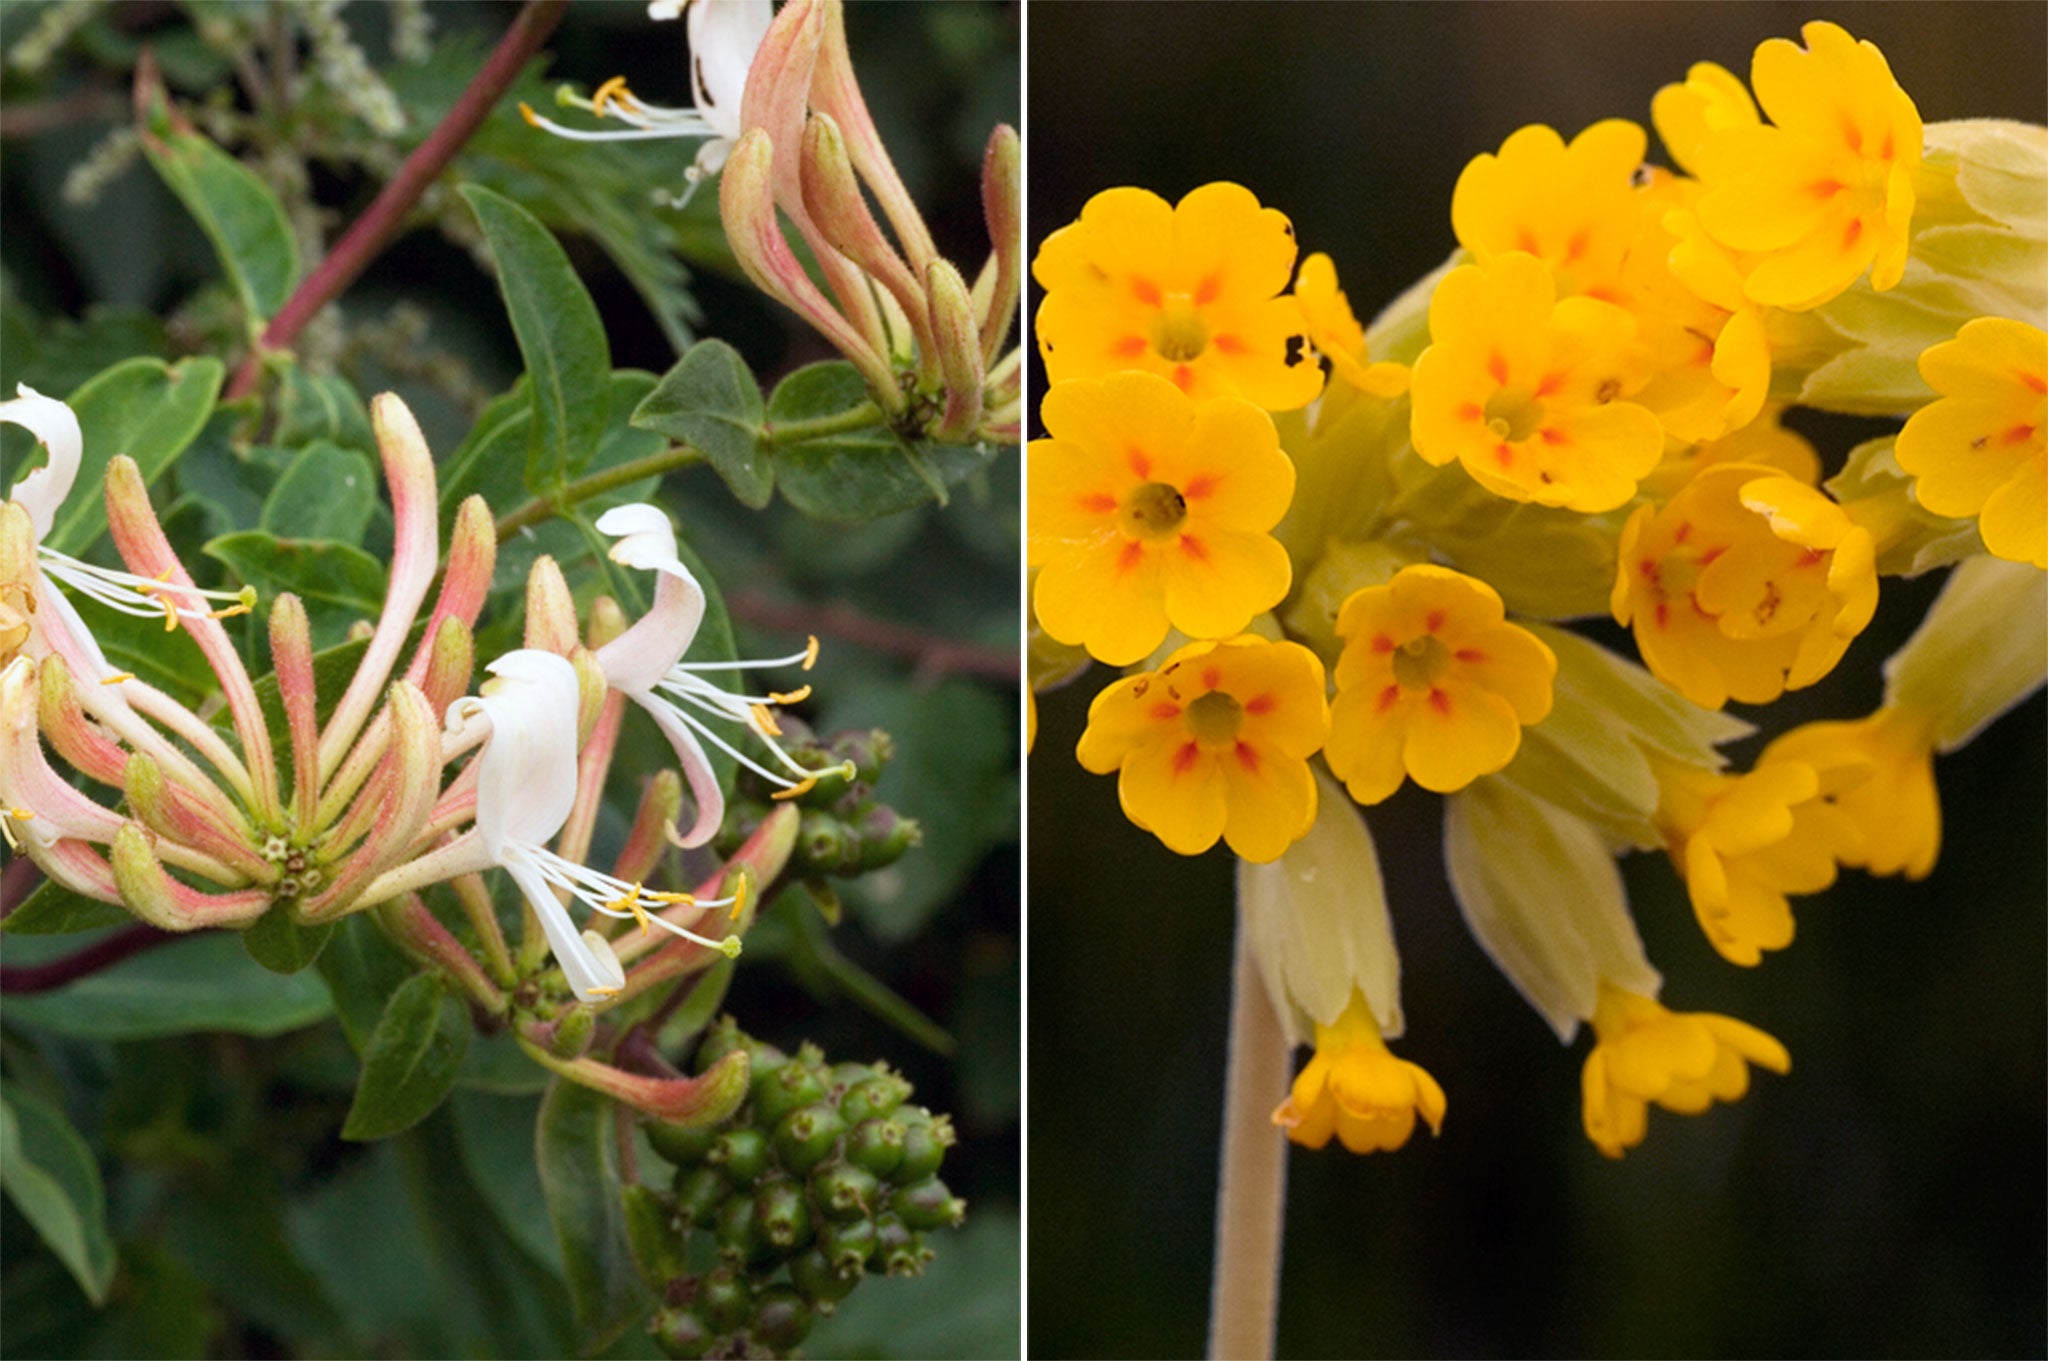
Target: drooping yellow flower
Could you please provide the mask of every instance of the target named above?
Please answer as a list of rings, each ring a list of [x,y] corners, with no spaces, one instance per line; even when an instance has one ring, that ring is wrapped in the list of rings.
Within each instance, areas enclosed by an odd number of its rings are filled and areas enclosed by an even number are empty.
[[[1526,629],[1507,623],[1501,597],[1483,581],[1433,564],[1404,567],[1384,586],[1363,588],[1344,600],[1336,627],[1345,644],[1336,669],[1337,688],[1326,760],[1357,802],[1370,805],[1386,799],[1409,777],[1434,792],[1449,793],[1505,766],[1520,747],[1522,727],[1539,722],[1550,710],[1557,661],[1552,650]]]
[[[1929,348],[1919,358],[1920,373],[1941,397],[1909,418],[1897,439],[1894,453],[1901,468],[1916,479],[1914,492],[1921,505],[1935,514],[1956,518],[1976,517],[1986,546],[1995,556],[2048,569],[2048,333],[2021,321],[1984,316],[1964,324],[1955,339]]]
[[[1810,685],[1829,671],[1875,612],[1877,585],[1872,537],[1824,494],[1769,469],[1750,464],[1724,464],[1703,469],[1663,507],[1640,506],[1623,528],[1611,605],[1616,621],[1632,627],[1644,662],[1654,674],[1702,707],[1719,708],[1730,699],[1765,704],[1785,691]]]
[[[1467,164],[1454,189],[1451,211],[1453,228],[1461,245],[1482,263],[1510,251],[1540,258],[1555,273],[1559,294],[1595,296],[1612,302],[1611,289],[1636,236],[1638,211],[1631,183],[1647,148],[1644,131],[1632,122],[1612,118],[1587,127],[1567,145],[1556,131],[1544,125],[1525,126],[1508,137],[1497,154],[1483,153]]]
[[[1377,397],[1392,398],[1407,390],[1411,370],[1405,365],[1388,362],[1374,363],[1369,360],[1366,335],[1338,281],[1333,261],[1327,254],[1316,253],[1302,262],[1294,290],[1315,350],[1331,360],[1335,377],[1352,386]]]
[[[1028,566],[1039,570],[1033,597],[1038,624],[1055,640],[1079,645],[1113,666],[1135,663],[1160,645],[1170,626],[1196,638],[1235,634],[1285,595],[1292,577],[1288,555],[1270,534],[1291,500],[1295,476],[1269,415],[1248,402],[1222,396],[1199,404],[1154,374],[1133,372],[1056,384],[1045,396],[1040,413],[1050,436],[1028,445],[1029,495]]]
[[[1780,736],[1766,748],[1758,764],[1785,761],[1803,762],[1823,774],[1844,770],[1853,776],[1831,792],[1824,782],[1821,795],[1857,829],[1856,847],[1835,852],[1841,863],[1880,876],[1902,874],[1913,881],[1927,877],[1937,861],[1941,834],[1941,811],[1934,773],[1934,716],[1903,706],[1884,708],[1860,720],[1807,723]]]
[[[1324,1147],[1334,1134],[1353,1154],[1397,1150],[1409,1140],[1419,1113],[1433,1134],[1439,1133],[1447,1102],[1441,1087],[1424,1068],[1391,1055],[1362,992],[1355,992],[1351,1003],[1333,1026],[1315,1026],[1316,1053],[1294,1081],[1290,1095],[1271,1117],[1293,1142],[1315,1150]]]
[[[1307,348],[1302,311],[1292,297],[1284,296],[1298,249],[1290,223],[1240,185],[1219,181],[1194,190],[1174,206],[1147,190],[1126,187],[1107,190],[1091,198],[1078,220],[1045,239],[1032,270],[1044,292],[1035,330],[1050,383],[1139,369],[1166,377],[1195,399],[1233,395],[1274,411],[1300,408],[1320,392],[1323,375]]]
[[[1674,163],[1687,172],[1697,173],[1700,146],[1712,135],[1733,128],[1755,128],[1761,121],[1752,98],[1737,76],[1713,62],[1699,62],[1689,68],[1685,82],[1660,88],[1652,100],[1652,120]]]
[[[1261,863],[1272,861],[1314,824],[1317,791],[1306,761],[1323,745],[1329,726],[1322,663],[1304,646],[1246,635],[1222,641],[1193,643],[1174,652],[1159,670],[1124,678],[1095,698],[1076,755],[1082,767],[1101,775],[1120,770],[1119,793],[1125,816],[1179,854],[1200,854],[1222,837],[1241,859]]]
[[[1731,962],[1754,967],[1763,951],[1782,949],[1792,941],[1795,927],[1787,895],[1819,893],[1835,882],[1837,866],[1861,854],[1864,842],[1855,822],[1832,801],[1868,773],[1861,765],[1834,761],[1824,767],[1770,751],[1746,774],[1736,775],[1655,761],[1660,797],[1654,820],[1674,865],[1684,877],[1695,914],[1711,945]]]
[[[1486,263],[1455,269],[1441,281],[1430,304],[1431,343],[1416,363],[1412,385],[1412,437],[1417,453],[1438,467],[1456,458],[1475,480],[1502,497],[1592,513],[1624,504],[1661,456],[1665,435],[1655,415],[1627,398],[1650,376],[1628,311],[1591,297],[1558,298],[1551,272],[1539,259],[1512,251]]]
[[[1583,1122],[1587,1135],[1605,1156],[1618,1158],[1645,1138],[1649,1103],[1680,1114],[1701,1114],[1715,1101],[1734,1102],[1748,1091],[1750,1063],[1784,1074],[1790,1071],[1790,1056],[1782,1043],[1762,1030],[1720,1014],[1670,1012],[1653,999],[1602,981],[1593,1021],[1597,1041],[1582,1070]]]
[[[1692,163],[1706,189],[1697,214],[1707,233],[1724,246],[1759,256],[1745,278],[1745,293],[1754,302],[1797,310],[1814,307],[1840,294],[1869,269],[1872,287],[1882,292],[1899,282],[1915,200],[1912,176],[1922,157],[1922,123],[1911,98],[1899,87],[1881,51],[1831,23],[1816,21],[1802,27],[1805,48],[1784,39],[1767,40],[1756,49],[1750,76],[1758,102],[1773,124],[1744,124],[1725,98],[1696,126],[1681,130],[1675,152]]]

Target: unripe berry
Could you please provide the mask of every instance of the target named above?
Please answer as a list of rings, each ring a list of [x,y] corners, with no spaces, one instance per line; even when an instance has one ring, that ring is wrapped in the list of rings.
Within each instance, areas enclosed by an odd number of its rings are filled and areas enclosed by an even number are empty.
[[[818,1103],[794,1112],[784,1119],[777,1132],[776,1147],[785,1167],[799,1174],[807,1173],[833,1153],[847,1124],[830,1104]]]

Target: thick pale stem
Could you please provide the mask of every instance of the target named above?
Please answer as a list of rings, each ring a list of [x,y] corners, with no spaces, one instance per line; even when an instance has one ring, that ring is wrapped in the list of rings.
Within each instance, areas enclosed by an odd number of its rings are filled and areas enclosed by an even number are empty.
[[[1271,1122],[1271,1113],[1287,1096],[1290,1050],[1259,976],[1247,934],[1241,924],[1237,936],[1217,1210],[1208,1356],[1216,1361],[1265,1361],[1273,1356],[1285,1201],[1287,1140]]]

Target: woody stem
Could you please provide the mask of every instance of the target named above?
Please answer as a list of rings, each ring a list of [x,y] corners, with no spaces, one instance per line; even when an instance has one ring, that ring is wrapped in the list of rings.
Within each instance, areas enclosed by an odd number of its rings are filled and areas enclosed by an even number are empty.
[[[1251,955],[1248,936],[1241,922],[1237,935],[1225,1087],[1222,1151],[1217,1203],[1208,1357],[1233,1361],[1268,1361],[1274,1354],[1286,1179],[1286,1141],[1269,1117],[1286,1095],[1290,1050]]]

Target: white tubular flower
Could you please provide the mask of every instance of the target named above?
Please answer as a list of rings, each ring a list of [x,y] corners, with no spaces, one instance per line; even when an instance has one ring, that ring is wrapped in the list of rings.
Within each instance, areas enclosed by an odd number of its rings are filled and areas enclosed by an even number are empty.
[[[578,933],[555,890],[563,890],[601,914],[639,920],[643,930],[655,923],[679,936],[734,955],[739,939],[709,940],[646,911],[641,904],[716,907],[730,901],[695,900],[688,895],[652,892],[567,860],[544,848],[568,817],[576,796],[578,683],[574,667],[563,657],[536,650],[516,650],[497,658],[487,669],[497,678],[482,696],[462,699],[450,708],[447,720],[450,735],[460,741],[479,717],[490,725],[478,763],[476,833],[491,861],[507,870],[539,917],[553,954],[578,999],[588,1002],[616,994],[624,987],[624,972],[608,941],[594,930]]]
[[[211,592],[89,564],[55,550],[42,542],[53,530],[58,509],[72,489],[82,461],[83,441],[79,420],[66,403],[40,394],[22,383],[16,398],[0,402],[0,421],[27,428],[45,450],[47,462],[18,479],[8,499],[27,512],[41,573],[83,595],[122,613],[144,617],[162,617],[169,632],[181,618],[225,617],[246,612],[255,604],[252,589],[237,593]],[[38,606],[48,606],[52,616],[39,627],[47,646],[96,681],[111,672],[82,621],[57,592],[35,592],[33,582],[0,582],[0,594],[19,594],[28,615],[36,615]],[[219,610],[208,610],[205,599],[233,602]]]
[[[773,18],[773,0],[651,0],[649,19],[670,21],[686,11],[694,107],[670,108],[646,104],[633,95],[619,75],[604,81],[587,100],[564,89],[557,94],[558,104],[583,110],[599,118],[613,117],[628,126],[618,129],[590,130],[570,128],[538,115],[522,103],[521,112],[528,122],[557,136],[578,141],[608,141],[690,137],[706,139],[685,175],[691,190],[722,168],[740,130],[741,100],[750,66]]]
[[[637,503],[613,508],[596,520],[597,530],[618,539],[609,556],[620,564],[659,573],[654,604],[647,614],[596,654],[608,684],[645,708],[672,745],[696,803],[696,817],[688,832],[671,835],[684,848],[702,845],[715,834],[724,817],[724,798],[699,739],[705,739],[778,788],[775,799],[793,798],[809,790],[823,773],[802,767],[773,740],[780,733],[768,706],[796,702],[808,696],[809,689],[758,696],[730,693],[698,674],[763,666],[800,665],[808,671],[817,659],[816,638],[800,654],[750,661],[686,663],[682,661],[701,624],[705,606],[704,591],[678,557],[673,530],[665,513],[650,505]],[[749,727],[783,768],[774,771],[742,753],[705,722],[705,715]],[[833,767],[850,775],[851,767]]]

